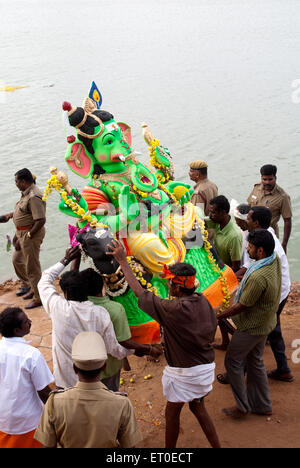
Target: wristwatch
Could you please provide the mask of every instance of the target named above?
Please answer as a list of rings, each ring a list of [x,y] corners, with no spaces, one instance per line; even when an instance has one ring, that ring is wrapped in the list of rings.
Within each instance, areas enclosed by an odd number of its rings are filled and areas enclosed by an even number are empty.
[[[70,262],[70,260],[68,258],[64,257],[61,261],[61,263],[65,266],[67,266]]]

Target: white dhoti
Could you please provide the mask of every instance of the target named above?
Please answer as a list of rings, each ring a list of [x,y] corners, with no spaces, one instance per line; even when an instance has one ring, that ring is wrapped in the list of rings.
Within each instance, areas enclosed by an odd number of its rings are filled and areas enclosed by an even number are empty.
[[[165,367],[162,378],[163,392],[167,401],[176,403],[183,402],[189,402],[204,397],[212,390],[215,377],[215,363],[200,365],[189,368],[178,368],[167,366]]]

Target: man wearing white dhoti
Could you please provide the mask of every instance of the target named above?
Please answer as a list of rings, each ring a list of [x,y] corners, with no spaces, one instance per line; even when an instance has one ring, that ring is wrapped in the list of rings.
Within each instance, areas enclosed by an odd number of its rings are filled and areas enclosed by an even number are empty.
[[[151,292],[144,289],[135,277],[127,261],[125,252],[121,243],[117,241],[112,241],[111,250],[108,254],[113,255],[120,265],[128,283],[134,293],[138,298],[139,307],[158,322],[163,327],[164,347],[167,364],[162,378],[163,392],[167,400],[166,415],[166,448],[175,448],[179,433],[181,411],[184,404],[189,402],[189,408],[196,417],[212,447],[219,448],[220,444],[214,425],[204,406],[204,397],[211,391],[214,378],[214,351],[211,343],[214,339],[217,326],[216,316],[210,304],[202,294],[195,293],[196,270],[190,265],[185,263],[178,263],[168,268],[164,266],[164,278],[168,279],[170,296],[177,298],[173,300],[161,299]]]

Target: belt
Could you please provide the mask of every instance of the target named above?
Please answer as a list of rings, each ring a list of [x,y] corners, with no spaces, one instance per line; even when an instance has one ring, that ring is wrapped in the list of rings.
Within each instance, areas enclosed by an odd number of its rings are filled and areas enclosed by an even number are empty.
[[[30,230],[32,226],[19,226],[21,227],[16,227],[17,230],[20,231]]]

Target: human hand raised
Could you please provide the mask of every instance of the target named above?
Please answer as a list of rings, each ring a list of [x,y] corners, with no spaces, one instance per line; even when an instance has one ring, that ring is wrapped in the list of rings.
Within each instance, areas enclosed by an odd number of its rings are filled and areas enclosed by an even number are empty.
[[[81,250],[79,246],[74,246],[76,247],[71,247],[66,250],[65,255],[65,259],[66,259],[70,262],[75,259],[80,257],[81,255]]]
[[[108,245],[109,250],[106,253],[106,254],[114,257],[120,264],[125,261],[126,262],[127,261],[126,259],[127,257],[126,252],[123,246],[120,241],[116,240],[112,240],[110,245]]]

